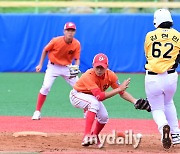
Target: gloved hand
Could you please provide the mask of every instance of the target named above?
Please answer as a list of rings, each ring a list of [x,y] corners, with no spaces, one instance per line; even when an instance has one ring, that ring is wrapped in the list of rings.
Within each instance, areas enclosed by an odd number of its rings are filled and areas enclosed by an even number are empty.
[[[78,65],[68,65],[68,67],[70,71],[70,75],[71,79],[72,77],[76,77],[80,72],[79,67]]]
[[[134,105],[135,108],[141,110],[148,110],[146,111],[151,112],[151,107],[148,100],[147,99],[143,99],[141,98],[139,99],[138,99],[136,103]]]

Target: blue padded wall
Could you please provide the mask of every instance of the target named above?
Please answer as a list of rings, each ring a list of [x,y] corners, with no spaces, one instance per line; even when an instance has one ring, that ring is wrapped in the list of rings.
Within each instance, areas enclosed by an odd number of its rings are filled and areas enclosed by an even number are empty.
[[[95,54],[101,52],[107,54],[109,58],[109,68],[116,72],[144,72],[145,57],[144,54],[144,39],[147,32],[154,29],[153,22],[153,14],[93,14],[75,15],[53,14],[41,14],[37,15],[33,14],[0,14],[0,72],[33,72],[40,59],[41,53],[44,47],[51,39],[51,38],[59,35],[63,35],[63,27],[66,22],[71,21],[75,23],[77,27],[77,31],[75,36],[80,42],[82,47],[81,54],[81,63],[80,68],[83,73],[85,71],[92,66],[92,60]],[[180,15],[173,15],[175,29],[180,30]],[[47,63],[47,57],[46,59],[42,71],[45,71]]]

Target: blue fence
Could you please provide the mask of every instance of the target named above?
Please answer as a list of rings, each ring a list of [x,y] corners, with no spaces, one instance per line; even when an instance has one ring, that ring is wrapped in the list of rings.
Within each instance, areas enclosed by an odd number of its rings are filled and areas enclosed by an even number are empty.
[[[83,73],[86,70],[91,67],[93,58],[96,53],[102,52],[108,55],[109,59],[109,68],[116,72],[144,72],[145,57],[144,54],[144,39],[147,32],[154,29],[153,22],[153,14],[109,14],[95,15],[97,14],[75,15],[49,14],[45,15],[23,14],[1,14],[0,17],[0,72],[31,72],[35,71],[35,68],[39,61],[43,48],[51,39],[51,38],[59,35],[63,35],[63,27],[66,22],[71,21],[77,24],[77,31],[75,36],[81,43],[82,48],[81,53],[81,63],[80,68]],[[180,30],[180,15],[173,15],[175,29]],[[42,72],[46,70],[47,59],[45,60]],[[179,67],[177,71],[180,71]]]

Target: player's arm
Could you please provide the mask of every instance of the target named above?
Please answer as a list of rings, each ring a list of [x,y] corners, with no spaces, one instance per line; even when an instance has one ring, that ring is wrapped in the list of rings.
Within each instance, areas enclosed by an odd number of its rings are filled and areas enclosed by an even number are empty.
[[[77,41],[76,44],[76,48],[74,57],[75,63],[75,65],[78,65],[79,67],[80,63],[80,56],[81,46],[79,41]]]
[[[120,91],[119,94],[122,98],[134,104],[134,102],[135,104],[137,100],[130,94],[124,90],[122,91]],[[120,83],[117,76],[116,77],[115,73],[112,79],[114,81],[112,85],[110,86],[114,89],[122,85],[124,83],[120,84]]]
[[[36,72],[40,72],[42,68],[44,61],[44,60],[46,57],[48,51],[47,51],[44,49],[41,55],[41,57],[39,63],[36,67]]]
[[[137,102],[137,98],[136,100],[132,95],[125,91],[121,94],[120,95],[121,97],[127,101],[128,101],[134,104]]]
[[[41,57],[39,63],[36,67],[36,72],[40,72],[42,68],[44,62],[44,58],[45,59],[48,52],[49,51],[53,48],[55,41],[54,37],[44,48],[42,52]]]
[[[78,66],[80,65],[80,60],[79,59],[75,59],[75,65],[79,65]]]
[[[151,112],[151,107],[148,100],[146,99],[141,98],[137,99],[132,96],[132,95],[125,91],[121,94],[120,95],[121,97],[127,101],[132,102],[130,103],[134,104],[135,109],[144,110],[149,111],[147,112]]]
[[[128,84],[130,83],[130,78],[126,80],[119,86],[119,87],[112,90],[108,92],[102,92],[99,88],[91,90],[92,94],[100,101],[102,101],[111,97],[127,89],[125,88],[128,88]]]
[[[179,55],[178,53],[177,60],[180,65],[180,49],[179,51]]]

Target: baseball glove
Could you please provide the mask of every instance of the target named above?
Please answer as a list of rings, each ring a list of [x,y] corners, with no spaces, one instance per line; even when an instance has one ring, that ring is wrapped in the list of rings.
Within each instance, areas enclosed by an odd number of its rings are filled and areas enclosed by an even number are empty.
[[[80,72],[79,67],[78,65],[68,65],[68,67],[70,71],[70,75],[71,79],[72,77],[76,77]]]
[[[137,101],[134,105],[135,109],[144,110],[148,110],[146,111],[151,112],[151,107],[148,100],[147,99],[143,99],[141,98],[137,100]]]

